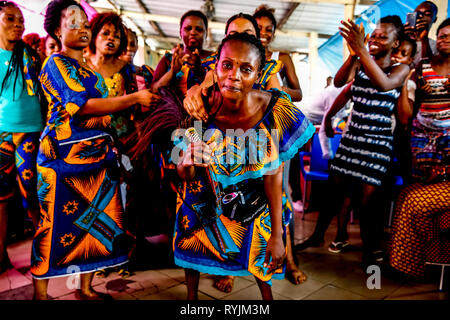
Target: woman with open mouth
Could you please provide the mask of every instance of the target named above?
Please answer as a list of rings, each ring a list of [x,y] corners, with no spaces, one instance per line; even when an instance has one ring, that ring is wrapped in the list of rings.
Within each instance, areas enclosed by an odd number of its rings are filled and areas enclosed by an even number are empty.
[[[50,56],[42,68],[40,81],[49,105],[47,124],[42,134],[37,159],[38,180],[37,185],[40,208],[40,221],[32,244],[31,271],[34,281],[34,299],[48,299],[47,289],[50,278],[80,274],[79,288],[76,282],[73,288],[78,288],[76,294],[79,299],[94,300],[106,298],[92,289],[94,271],[123,264],[128,261],[130,239],[124,230],[123,215],[124,210],[121,201],[119,165],[111,134],[111,115],[137,104],[149,107],[154,98],[150,91],[144,90],[116,97],[108,97],[108,90],[104,78],[85,63],[83,51],[90,43],[92,33],[86,14],[82,7],[75,0],[53,0],[48,4],[43,27],[60,45],[61,51]]]

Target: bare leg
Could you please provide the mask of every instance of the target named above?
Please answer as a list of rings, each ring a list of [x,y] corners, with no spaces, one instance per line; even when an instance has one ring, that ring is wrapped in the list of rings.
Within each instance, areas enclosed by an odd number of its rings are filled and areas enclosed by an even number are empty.
[[[230,293],[232,291],[234,284],[234,276],[220,276],[215,280],[214,285],[214,287],[221,291],[226,293]]]
[[[48,300],[47,290],[48,288],[48,284],[49,280],[47,279],[34,279],[33,277],[34,294],[33,299],[36,300]]]
[[[191,269],[185,269],[185,274],[187,289],[187,300],[198,300],[198,289],[200,273],[198,271]]]
[[[272,289],[271,291],[271,286],[269,285],[265,282],[255,277],[257,283],[259,287],[262,297],[263,300],[273,300]]]
[[[349,219],[349,210],[351,203],[351,199],[350,197],[346,197],[340,210],[338,213],[337,218],[337,233],[334,242],[343,242],[347,240],[348,240],[347,226]]]
[[[299,269],[296,263],[293,255],[290,229],[288,226],[286,229],[287,247],[286,266],[287,278],[295,285],[303,283],[307,278],[305,274]]]
[[[5,263],[7,256],[6,246],[7,228],[8,222],[7,207],[8,205],[6,201],[2,201],[4,202],[0,202],[0,273],[1,273],[7,269],[3,270],[3,264]]]

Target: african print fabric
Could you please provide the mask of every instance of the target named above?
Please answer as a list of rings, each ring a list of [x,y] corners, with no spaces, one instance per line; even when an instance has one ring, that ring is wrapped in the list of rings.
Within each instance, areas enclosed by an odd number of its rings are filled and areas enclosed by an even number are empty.
[[[37,278],[48,278],[66,275],[75,272],[89,272],[124,263],[128,260],[127,249],[122,244],[125,237],[123,229],[123,210],[120,198],[118,160],[112,148],[112,141],[109,133],[111,116],[101,116],[79,115],[78,112],[90,98],[105,98],[108,92],[103,77],[90,69],[79,65],[77,61],[60,54],[53,54],[46,62],[41,72],[40,80],[49,104],[49,116],[47,125],[42,134],[37,160],[38,180],[38,194],[41,212],[39,226],[34,238],[32,247],[31,274]]]
[[[393,148],[392,117],[397,100],[400,94],[399,88],[394,89],[384,92],[379,91],[373,84],[365,73],[361,68],[355,77],[355,80],[351,87],[352,97],[354,104],[350,122],[347,130],[342,137],[334,159],[332,161],[329,169],[335,173],[350,176],[356,178],[364,183],[370,184],[376,186],[380,186],[390,164]]]
[[[263,183],[263,176],[271,171],[280,167],[284,161],[291,159],[315,132],[315,128],[281,91],[273,90],[271,101],[262,119],[254,128],[259,133],[255,136],[249,131],[240,135],[226,135],[212,123],[205,131],[203,141],[210,145],[215,142],[213,149],[213,163],[210,168],[212,182],[203,174],[198,174],[192,181],[184,181],[178,191],[177,208],[177,215],[173,242],[175,262],[179,266],[217,275],[234,275],[238,276],[253,275],[271,285],[271,278],[279,279],[284,277],[285,266],[269,273],[268,268],[263,267],[267,244],[271,234],[271,222],[269,208],[267,203],[261,213],[252,220],[245,222],[224,215],[220,206],[213,204],[217,202],[211,186],[217,186],[217,191],[232,194],[237,184]],[[282,219],[284,227],[289,223],[291,208],[285,195],[283,201]],[[182,150],[186,145],[183,140],[175,145]]]
[[[6,200],[12,197],[14,192],[17,179],[22,198],[22,202],[25,209],[33,209],[38,208],[38,203],[36,187],[37,182],[36,165],[36,159],[39,142],[39,137],[40,133],[36,132],[32,133],[13,133],[0,131],[0,201]]]
[[[432,169],[442,170],[450,165],[450,160],[449,156],[450,150],[450,135],[449,131],[450,125],[450,92],[446,84],[449,75],[446,77],[439,75],[433,70],[428,60],[423,60],[422,69],[422,74],[423,78],[432,89],[431,93],[426,93],[422,92],[421,104],[416,117],[413,121],[412,126],[411,140],[412,162],[412,175],[415,180],[421,180],[426,179],[430,176]]]
[[[426,268],[425,262],[450,263],[450,239],[444,236],[444,231],[449,232],[450,226],[443,222],[450,220],[450,182],[446,181],[428,185],[417,183],[411,185],[402,190],[397,201],[395,213],[393,222],[390,249],[390,264],[398,270],[406,274],[417,277],[424,277]]]

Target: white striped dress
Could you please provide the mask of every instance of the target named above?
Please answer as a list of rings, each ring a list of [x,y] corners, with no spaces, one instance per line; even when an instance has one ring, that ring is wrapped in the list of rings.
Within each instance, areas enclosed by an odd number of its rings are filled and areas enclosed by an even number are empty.
[[[393,146],[392,117],[395,105],[400,94],[400,88],[393,89],[385,92],[382,92],[375,88],[368,77],[361,68],[355,77],[355,80],[351,88],[352,96],[352,100],[354,103],[352,114],[348,129],[344,134],[342,138],[334,159],[331,163],[330,170],[334,173],[353,177],[360,180],[364,183],[380,186],[390,164]],[[391,69],[398,64],[389,67]]]

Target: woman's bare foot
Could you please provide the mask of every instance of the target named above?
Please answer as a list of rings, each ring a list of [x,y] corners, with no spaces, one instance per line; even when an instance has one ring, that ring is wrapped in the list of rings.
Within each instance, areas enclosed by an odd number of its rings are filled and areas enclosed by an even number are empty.
[[[232,291],[234,284],[234,276],[220,276],[220,277],[216,279],[214,283],[214,287],[219,290],[226,293],[230,293]]]
[[[297,266],[294,262],[287,262],[286,271],[286,278],[292,283],[296,285],[300,284],[306,281],[307,277]]]

